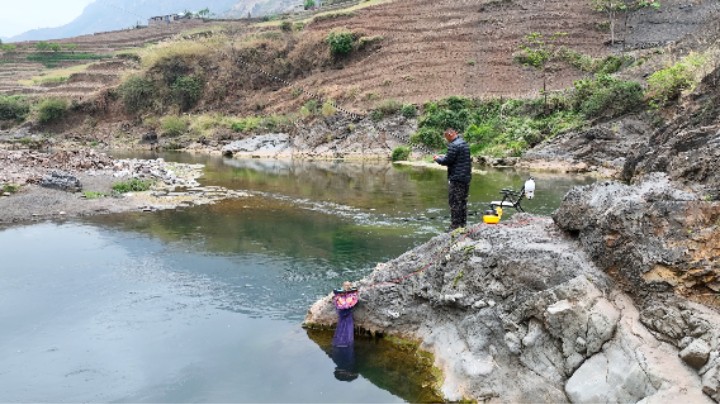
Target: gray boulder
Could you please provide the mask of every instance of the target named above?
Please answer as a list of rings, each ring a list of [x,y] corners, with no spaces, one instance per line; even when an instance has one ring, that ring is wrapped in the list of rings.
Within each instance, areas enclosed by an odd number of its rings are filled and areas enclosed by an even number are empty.
[[[78,192],[82,190],[82,185],[79,179],[73,175],[65,172],[53,171],[48,175],[44,176],[40,182],[40,185],[44,187],[57,189],[69,192]]]

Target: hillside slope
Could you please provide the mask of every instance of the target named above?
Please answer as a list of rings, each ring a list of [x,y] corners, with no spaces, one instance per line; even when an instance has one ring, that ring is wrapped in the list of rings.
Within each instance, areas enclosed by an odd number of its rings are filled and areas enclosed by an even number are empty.
[[[326,69],[298,82],[298,86],[325,90],[331,98],[341,99],[360,108],[372,107],[374,98],[399,100],[415,103],[457,95],[471,97],[523,96],[537,93],[542,86],[539,74],[513,63],[513,56],[522,38],[532,32],[552,33],[561,31],[569,33],[562,44],[593,56],[603,55],[608,51],[603,45],[605,34],[594,27],[602,19],[583,1],[496,1],[474,2],[420,0],[400,0],[390,3],[357,11],[348,17],[325,20],[308,25],[306,35],[345,28],[368,37],[382,37],[380,48],[362,58],[343,65],[340,69]],[[562,65],[549,79],[549,86],[556,89],[566,87],[581,74]],[[271,95],[270,104],[281,104],[286,94]]]
[[[340,108],[364,115],[391,102],[421,106],[427,102],[457,96],[479,99],[537,98],[543,85],[541,72],[518,64],[514,59],[528,33],[566,33],[556,43],[589,60],[622,53],[625,63],[621,78],[640,81],[688,49],[687,37],[698,43],[705,38],[707,25],[719,15],[717,1],[702,0],[689,7],[681,0],[666,0],[659,10],[642,10],[630,15],[627,26],[616,30],[617,44],[610,46],[606,15],[593,10],[587,1],[488,0],[479,2],[416,0],[374,0],[348,2],[309,13],[299,13],[266,20],[200,21],[69,38],[58,42],[77,45],[77,51],[115,58],[84,65],[71,72],[47,70],[27,59],[35,52],[30,42],[0,56],[0,94],[24,94],[34,99],[58,96],[74,99],[75,104],[90,103],[76,110],[80,114],[49,130],[59,132],[74,128],[90,113],[99,126],[80,130],[95,137],[100,130],[104,137],[117,137],[118,126],[131,137],[160,130],[160,117],[181,112],[196,117],[212,114],[201,133],[193,129],[181,143],[170,138],[172,144],[180,147],[199,140],[214,147],[253,132],[224,119],[281,114],[286,123],[298,119],[298,114],[313,123],[325,101],[335,101]],[[592,75],[565,61],[550,64],[546,84],[550,91],[571,88],[575,80]],[[129,76],[140,77],[155,89],[145,96],[146,106],[140,109],[125,105],[117,86]],[[346,56],[333,55],[327,40],[330,33],[346,31],[354,36],[353,50]],[[178,106],[174,80],[182,76],[199,82],[192,104]],[[619,168],[629,147],[639,142],[629,138],[630,143],[607,142]],[[367,133],[353,133],[357,123],[342,121],[326,130],[337,134],[347,131],[348,142]],[[315,103],[313,114],[302,114],[302,107]],[[325,128],[317,132],[318,142],[328,137]],[[285,131],[295,129],[274,125],[268,130]],[[583,153],[585,143],[581,142],[578,153]],[[62,62],[63,68],[77,63]],[[605,155],[596,154],[597,159],[606,160]]]

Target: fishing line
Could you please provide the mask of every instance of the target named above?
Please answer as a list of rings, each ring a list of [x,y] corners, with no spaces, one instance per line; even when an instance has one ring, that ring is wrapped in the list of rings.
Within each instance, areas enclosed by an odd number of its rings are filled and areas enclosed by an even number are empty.
[[[294,91],[298,91],[310,98],[318,101],[321,105],[327,102],[336,110],[348,117],[353,121],[361,120],[368,117],[365,115],[356,113],[341,107],[333,100],[325,100],[320,95],[293,84],[287,80],[280,78],[260,67],[254,67],[240,55],[234,58],[221,49],[209,45],[201,41],[194,41],[212,51],[219,53],[230,61],[234,61],[244,66],[249,73],[259,73],[276,82],[281,83],[286,87]],[[390,130],[389,134],[397,139],[401,142],[426,154],[433,154],[431,150],[424,146],[410,143],[410,139],[402,136]],[[146,18],[126,9],[111,3],[101,3],[125,13],[142,19]],[[377,133],[389,133],[380,129],[372,119],[370,119],[372,125]],[[299,118],[292,122],[294,126],[299,130],[299,123],[303,118]],[[234,50],[235,36],[233,32],[231,42]],[[174,23],[170,21],[163,25],[169,25]],[[171,36],[172,32],[166,31]]]

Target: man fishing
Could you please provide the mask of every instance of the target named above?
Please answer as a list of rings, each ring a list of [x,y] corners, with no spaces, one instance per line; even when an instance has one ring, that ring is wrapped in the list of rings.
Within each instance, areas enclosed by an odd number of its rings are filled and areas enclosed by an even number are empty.
[[[468,144],[462,138],[454,128],[449,128],[444,132],[444,136],[448,144],[448,150],[446,155],[436,155],[432,158],[437,164],[447,166],[448,180],[448,196],[451,215],[451,224],[448,230],[451,231],[461,227],[465,227],[467,219],[467,203],[469,191],[469,187],[472,175],[471,165],[472,161]]]

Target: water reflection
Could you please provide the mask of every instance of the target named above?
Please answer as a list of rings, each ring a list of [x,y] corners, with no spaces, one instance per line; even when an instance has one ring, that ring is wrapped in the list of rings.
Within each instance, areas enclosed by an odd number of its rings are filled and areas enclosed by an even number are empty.
[[[433,361],[431,357],[416,353],[413,348],[408,347],[401,349],[385,340],[366,337],[356,337],[354,347],[340,348],[332,347],[332,331],[307,330],[308,337],[333,361],[334,367],[332,373],[336,379],[353,384],[361,379],[365,379],[370,381],[379,388],[390,391],[408,402],[443,402],[442,398],[436,395],[431,387],[438,383],[432,371]],[[342,397],[337,401],[349,401],[360,400],[360,397]]]
[[[195,275],[218,281],[221,286],[212,292],[214,296],[222,296],[222,308],[255,316],[301,320],[308,306],[342,280],[363,278],[378,263],[397,256],[426,238],[408,229],[358,224],[344,218],[317,212],[298,209],[288,202],[254,197],[244,200],[227,201],[219,204],[177,211],[99,216],[86,219],[88,223],[150,236],[165,241],[164,255],[178,267]],[[212,256],[223,257],[223,261],[213,261]],[[118,243],[128,243],[123,238]]]
[[[351,163],[333,162],[235,160],[184,155],[163,155],[169,160],[207,164],[202,184],[251,191],[252,197],[181,210],[90,217],[67,227],[42,229],[45,236],[89,249],[94,253],[77,256],[52,250],[52,244],[36,246],[32,270],[19,274],[7,267],[2,278],[10,285],[22,284],[27,276],[51,265],[59,272],[49,272],[44,288],[54,288],[64,304],[87,307],[64,315],[43,330],[45,338],[29,340],[37,346],[61,347],[69,364],[50,368],[56,372],[32,385],[40,393],[28,395],[15,388],[11,397],[19,401],[53,401],[69,391],[80,389],[84,368],[98,373],[87,392],[71,396],[80,401],[208,401],[301,401],[340,402],[404,400],[414,402],[441,401],[426,387],[432,385],[431,360],[375,340],[357,339],[353,351],[332,350],[332,334],[298,329],[307,307],[341,282],[365,277],[378,262],[386,261],[429,239],[447,225],[447,185],[444,171],[410,167],[398,167],[382,162]],[[472,180],[469,210],[484,210],[488,202],[499,198],[499,189],[521,186],[529,174],[512,171],[491,171]],[[591,181],[580,177],[535,175],[538,187],[536,198],[523,204],[529,213],[552,213],[569,187]],[[22,330],[5,337],[6,346],[23,338],[34,319],[53,316],[25,310],[2,324],[4,330]],[[12,356],[11,365],[22,369],[25,376],[44,366],[45,354]],[[2,290],[8,306],[29,301],[8,287]],[[64,373],[80,376],[65,389],[42,385],[61,385]],[[90,322],[93,333],[89,336],[66,324]],[[119,382],[106,392],[102,390],[115,373],[131,381]],[[140,369],[148,373],[146,380],[128,376]],[[56,296],[44,289],[23,296]],[[9,259],[16,264],[31,262],[18,255]],[[0,382],[16,382],[6,371]],[[93,351],[86,355],[77,349],[90,345]],[[88,281],[95,292],[82,295]],[[7,248],[13,248],[12,237],[4,237]],[[80,236],[86,231],[92,232],[91,242]],[[79,274],[66,269],[84,268]]]
[[[145,157],[162,157],[168,160],[206,164],[205,177],[200,181],[207,185],[219,185],[234,189],[257,191],[264,198],[275,198],[296,204],[300,207],[331,214],[341,214],[348,217],[367,218],[367,222],[399,224],[419,223],[424,226],[421,231],[439,231],[447,226],[448,217],[446,172],[441,169],[394,165],[384,161],[355,162],[333,161],[240,159],[189,155],[178,153],[167,153]],[[509,169],[489,169],[473,176],[469,195],[468,208],[472,215],[468,224],[481,223],[480,216],[490,202],[501,198],[500,189],[511,188],[519,190],[531,173]],[[533,173],[537,184],[535,199],[523,202],[523,207],[530,213],[549,215],[556,209],[565,194],[572,186],[590,184],[595,180],[586,176],[545,173]],[[512,209],[505,214],[513,214]]]
[[[349,382],[355,380],[358,376],[354,348],[354,344],[347,346],[332,346],[332,359],[336,366],[336,367],[333,373],[337,380]]]

